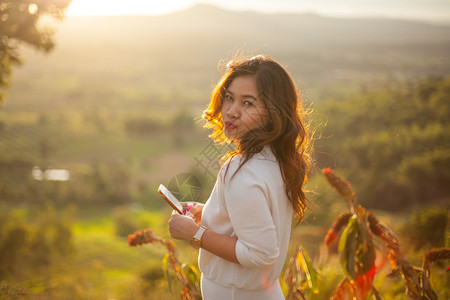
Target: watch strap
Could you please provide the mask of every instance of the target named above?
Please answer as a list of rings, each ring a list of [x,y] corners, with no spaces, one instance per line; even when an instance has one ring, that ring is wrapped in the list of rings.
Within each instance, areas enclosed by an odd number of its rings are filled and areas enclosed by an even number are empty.
[[[202,238],[204,234],[207,229],[205,226],[201,225],[200,226],[200,227],[195,234],[191,240],[191,244],[192,244],[200,248],[202,247]]]

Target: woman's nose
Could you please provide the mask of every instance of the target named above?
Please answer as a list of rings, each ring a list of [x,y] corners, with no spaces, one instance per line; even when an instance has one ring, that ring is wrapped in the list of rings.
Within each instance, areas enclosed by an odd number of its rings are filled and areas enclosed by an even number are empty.
[[[226,112],[227,116],[231,118],[238,118],[239,116],[239,108],[236,102],[232,104],[231,104]]]

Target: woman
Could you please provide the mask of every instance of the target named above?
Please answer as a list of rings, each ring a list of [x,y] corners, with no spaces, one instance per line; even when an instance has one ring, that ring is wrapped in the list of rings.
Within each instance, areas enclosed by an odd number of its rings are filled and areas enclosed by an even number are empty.
[[[169,221],[169,228],[172,238],[190,241],[195,246],[200,247],[199,266],[202,273],[201,287],[203,299],[284,299],[278,279],[283,267],[288,247],[293,211],[300,222],[306,208],[306,199],[303,189],[303,185],[309,173],[310,167],[307,152],[307,135],[301,114],[302,107],[295,84],[286,70],[277,62],[269,57],[260,55],[229,62],[227,70],[213,91],[211,101],[203,115],[208,127],[213,129],[212,137],[215,141],[235,143],[237,150],[227,155],[210,197],[204,206],[198,203],[185,215],[174,213]]]

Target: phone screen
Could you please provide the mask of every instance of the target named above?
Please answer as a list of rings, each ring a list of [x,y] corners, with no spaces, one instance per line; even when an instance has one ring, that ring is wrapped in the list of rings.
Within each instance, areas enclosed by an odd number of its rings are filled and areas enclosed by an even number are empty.
[[[158,192],[161,196],[164,199],[176,210],[181,214],[183,214],[183,207],[179,201],[176,198],[164,185],[160,184],[158,191]]]

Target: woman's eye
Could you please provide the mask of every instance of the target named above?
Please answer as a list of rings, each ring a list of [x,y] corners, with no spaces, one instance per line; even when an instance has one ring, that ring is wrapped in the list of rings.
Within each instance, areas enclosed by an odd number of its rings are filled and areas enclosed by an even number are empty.
[[[223,101],[230,101],[234,99],[229,95],[225,95],[223,99],[225,100]]]
[[[244,105],[249,106],[253,106],[253,103],[250,101],[246,101],[248,100],[244,101]]]

